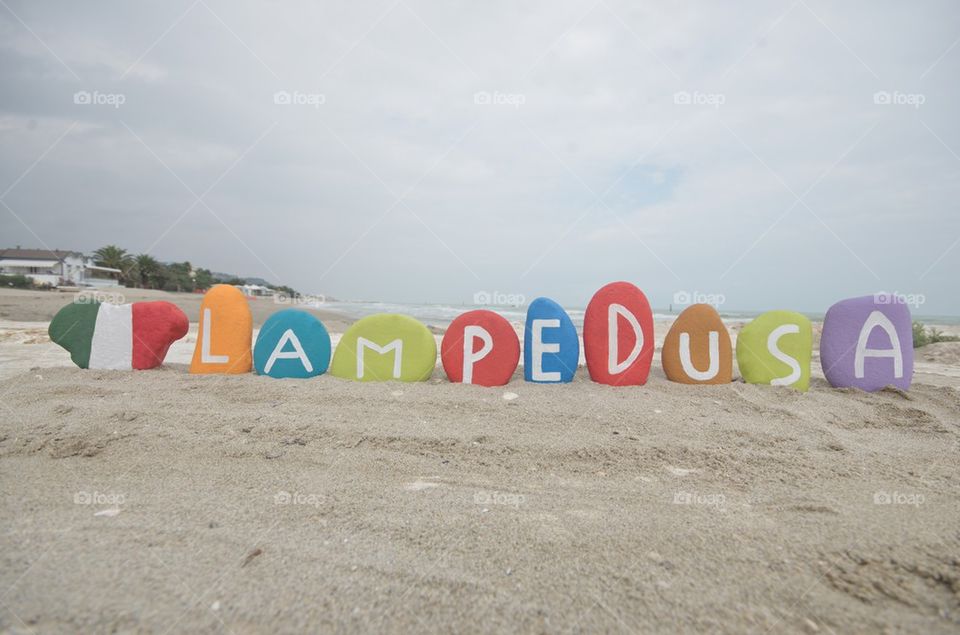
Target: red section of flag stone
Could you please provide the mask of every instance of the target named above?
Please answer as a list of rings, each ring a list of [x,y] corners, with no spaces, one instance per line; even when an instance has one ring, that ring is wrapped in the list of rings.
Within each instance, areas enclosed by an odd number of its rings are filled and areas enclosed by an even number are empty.
[[[639,288],[628,282],[615,282],[606,285],[596,292],[588,305],[584,318],[583,338],[586,362],[591,379],[598,383],[612,385],[642,385],[646,383],[651,366],[654,350],[653,314],[648,299]],[[642,344],[638,352],[634,352],[637,341],[636,328],[629,318],[623,315],[621,310],[614,310],[617,327],[617,352],[613,370],[618,372],[611,372],[610,345],[610,323],[611,305],[618,305],[634,317],[642,335]],[[627,363],[632,356],[634,361]]]
[[[474,310],[460,315],[451,323],[444,336],[441,345],[441,358],[444,369],[451,382],[459,383],[464,381],[464,344],[466,328],[472,326],[481,327],[490,337],[492,348],[483,357],[472,364],[472,384],[487,386],[499,386],[508,383],[515,371],[519,362],[520,348],[519,338],[510,323],[500,315],[488,310]],[[487,345],[480,336],[470,337],[470,354],[478,356]]]
[[[162,363],[171,344],[186,335],[189,328],[189,321],[185,313],[174,304],[164,301],[138,302],[132,304],[132,330],[133,334],[132,365],[133,369],[148,369],[157,367]]]

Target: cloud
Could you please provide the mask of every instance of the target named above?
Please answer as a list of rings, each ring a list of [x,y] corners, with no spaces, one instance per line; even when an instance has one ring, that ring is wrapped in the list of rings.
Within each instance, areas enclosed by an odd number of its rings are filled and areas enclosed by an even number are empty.
[[[0,13],[0,79],[0,164],[6,189],[72,125],[77,125],[3,198],[37,236],[1,209],[0,230],[6,242],[92,250],[104,243],[284,282],[304,291],[351,298],[467,302],[476,288],[495,288],[583,305],[597,287],[613,279],[633,279],[662,307],[679,287],[723,293],[729,307],[822,310],[839,297],[888,289],[927,295],[926,313],[960,313],[954,273],[960,255],[958,201],[960,130],[955,119],[960,48],[953,48],[958,7],[946,2],[920,12],[865,3],[748,4],[735,12],[713,3],[643,7],[628,2],[438,5],[408,0],[363,4],[264,2],[246,6],[208,0],[146,6],[13,3]],[[874,102],[877,91],[925,97],[920,104]],[[87,90],[93,103],[75,103],[76,92]]]

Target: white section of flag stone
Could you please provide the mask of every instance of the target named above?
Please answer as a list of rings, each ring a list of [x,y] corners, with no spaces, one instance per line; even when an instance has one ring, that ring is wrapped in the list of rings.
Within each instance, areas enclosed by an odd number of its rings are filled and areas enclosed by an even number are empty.
[[[132,322],[132,304],[117,305],[109,304],[101,304],[97,315],[90,355],[89,368],[93,369],[132,370],[132,351],[133,345]]]

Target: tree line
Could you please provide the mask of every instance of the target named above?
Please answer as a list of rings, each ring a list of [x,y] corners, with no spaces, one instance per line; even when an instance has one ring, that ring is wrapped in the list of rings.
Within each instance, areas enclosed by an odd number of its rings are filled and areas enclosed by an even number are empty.
[[[205,291],[220,281],[215,279],[210,269],[200,268],[194,269],[189,261],[164,264],[148,254],[134,255],[115,245],[107,245],[94,251],[94,260],[96,265],[120,270],[119,281],[123,286],[179,292]],[[274,290],[295,298],[296,291],[284,285],[265,285]],[[239,277],[221,282],[233,285],[242,285],[247,282]]]

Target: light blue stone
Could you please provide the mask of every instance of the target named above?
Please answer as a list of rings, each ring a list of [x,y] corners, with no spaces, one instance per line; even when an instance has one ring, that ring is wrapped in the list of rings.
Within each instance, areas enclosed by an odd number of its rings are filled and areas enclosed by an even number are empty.
[[[579,340],[575,326],[565,310],[553,300],[541,297],[533,301],[528,307],[525,325],[524,350],[524,377],[526,381],[540,383],[567,383],[573,380],[579,362],[580,348]],[[534,351],[535,328],[538,324],[540,333],[539,339],[543,344],[545,352],[538,354]],[[535,368],[538,364],[540,368],[540,376],[535,375]],[[547,323],[539,322],[542,320],[552,321]],[[537,356],[541,361],[537,362]]]

